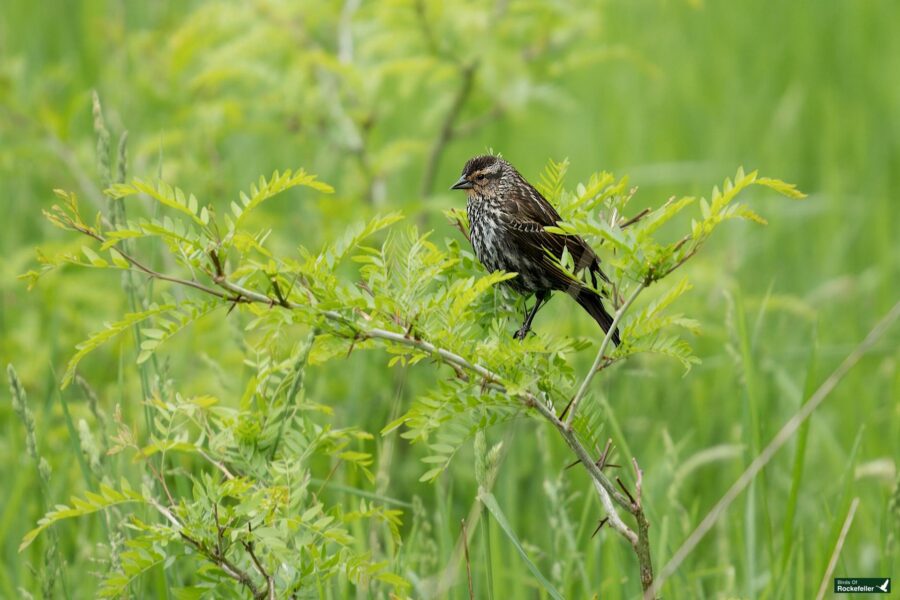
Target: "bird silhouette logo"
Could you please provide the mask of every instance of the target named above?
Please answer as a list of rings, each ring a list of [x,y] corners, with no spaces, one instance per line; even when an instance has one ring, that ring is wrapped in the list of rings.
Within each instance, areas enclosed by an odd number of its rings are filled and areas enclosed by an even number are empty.
[[[882,585],[876,587],[883,592],[889,592],[890,585],[891,579],[887,578]]]

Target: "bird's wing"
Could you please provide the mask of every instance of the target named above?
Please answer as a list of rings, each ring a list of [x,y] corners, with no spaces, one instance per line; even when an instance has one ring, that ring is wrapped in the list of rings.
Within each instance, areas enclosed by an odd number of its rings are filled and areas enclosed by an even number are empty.
[[[515,207],[516,212],[525,218],[548,226],[555,225],[562,220],[561,217],[554,207],[534,187],[523,180],[524,185],[515,187],[518,193],[511,194],[513,202],[510,205]]]
[[[508,197],[509,202],[505,203],[505,221],[510,233],[517,241],[520,249],[531,254],[532,258],[543,263],[547,268],[547,274],[563,288],[572,284],[571,277],[558,267],[546,254],[548,252],[557,258],[561,257],[565,247],[573,258],[576,272],[586,268],[605,281],[609,281],[599,269],[599,260],[593,250],[580,236],[555,234],[544,230],[548,226],[555,226],[562,219],[553,206],[534,188],[526,182],[525,186],[517,186],[523,192],[512,194]]]

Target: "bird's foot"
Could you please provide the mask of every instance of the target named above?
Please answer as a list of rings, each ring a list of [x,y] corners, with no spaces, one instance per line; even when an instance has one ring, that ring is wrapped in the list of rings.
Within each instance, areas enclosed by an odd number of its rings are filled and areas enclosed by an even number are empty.
[[[531,330],[530,327],[523,325],[519,330],[514,333],[513,338],[521,341],[525,339],[525,338]]]

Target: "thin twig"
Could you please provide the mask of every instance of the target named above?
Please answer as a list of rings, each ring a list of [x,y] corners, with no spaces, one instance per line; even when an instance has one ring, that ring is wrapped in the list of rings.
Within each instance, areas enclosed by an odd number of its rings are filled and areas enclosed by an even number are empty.
[[[223,554],[222,547],[224,528],[220,524],[218,509],[218,503],[214,502],[213,506],[214,512],[214,520],[216,531],[216,552],[219,556]]]
[[[183,527],[179,520],[173,515],[173,513],[157,501],[151,496],[147,496],[146,500],[175,527],[179,532]]]
[[[229,480],[233,480],[235,476],[230,471],[223,463],[214,459],[201,448],[197,448],[197,452],[206,460],[214,466]]]
[[[257,593],[260,598],[268,596],[268,597],[273,598],[275,593],[273,577],[266,570],[256,555],[253,542],[251,541],[243,541],[242,544],[249,555],[256,569],[264,579],[266,582],[266,590]],[[248,522],[248,531],[252,533],[251,525]]]
[[[204,544],[185,533],[183,524],[176,518],[172,512],[162,505],[151,496],[144,497],[148,503],[168,520],[179,535],[199,552],[225,572],[228,576],[237,581],[249,589],[254,597],[259,597],[259,592],[252,579],[249,575],[226,558],[222,553],[210,549]]]
[[[155,479],[159,482],[169,502],[169,506],[175,506],[176,504],[165,480],[164,475],[161,470],[164,466],[161,461],[159,470],[153,463],[150,456],[147,456],[139,446],[135,445],[134,447],[140,457],[145,460],[147,465]]]
[[[784,425],[698,525],[672,556],[668,563],[661,569],[653,585],[652,593],[657,593],[665,580],[673,575],[682,563],[735,500],[782,447],[787,443],[802,424],[806,421],[838,384],[847,373],[875,344],[889,329],[900,316],[900,301],[872,328],[865,338],[844,360],[813,394],[810,398]]]
[[[671,267],[658,276],[657,279],[661,279],[669,275],[684,264],[696,254],[700,246],[698,245],[692,248],[680,259]],[[675,245],[678,247],[682,246],[686,241],[682,240]]]
[[[185,533],[183,526],[171,512],[160,504],[153,497],[146,497],[147,502],[169,520],[180,536],[183,539],[220,568],[229,576],[248,588],[254,596],[258,596],[258,591],[252,580],[248,574],[232,563],[223,556],[209,549],[206,545],[190,536]]]
[[[153,278],[156,279],[194,288],[214,296],[236,302],[240,302],[240,299],[230,297],[220,291],[202,284],[196,281],[176,277],[158,272],[148,267],[133,257],[117,245],[111,247],[125,260],[140,271]],[[105,237],[94,231],[72,224],[73,228],[77,231],[90,237],[102,243],[108,241]]]
[[[451,225],[453,225],[456,229],[460,231],[467,241],[471,242],[470,234],[468,230],[464,226],[459,218],[455,218],[450,221]]]
[[[580,402],[584,397],[593,378],[600,369],[601,363],[603,362],[606,350],[610,343],[620,321],[631,305],[645,287],[645,283],[641,282],[634,290],[623,305],[617,310],[610,326],[602,342],[591,368],[586,375],[577,392],[570,403],[570,408],[565,421],[565,427],[570,430]]]
[[[623,220],[618,223],[618,226],[620,229],[624,229],[637,222],[642,219],[652,211],[649,207],[642,210],[634,216],[630,218]]]

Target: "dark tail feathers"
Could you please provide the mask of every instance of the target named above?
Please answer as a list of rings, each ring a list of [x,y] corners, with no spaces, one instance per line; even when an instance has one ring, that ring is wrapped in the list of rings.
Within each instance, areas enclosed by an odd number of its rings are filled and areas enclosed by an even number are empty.
[[[613,317],[608,313],[603,304],[600,296],[591,290],[583,288],[572,296],[579,304],[583,308],[594,318],[601,327],[605,333],[608,332],[613,322]],[[612,339],[613,343],[617,346],[621,343],[620,337],[617,329],[613,332]]]

